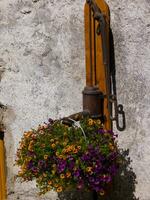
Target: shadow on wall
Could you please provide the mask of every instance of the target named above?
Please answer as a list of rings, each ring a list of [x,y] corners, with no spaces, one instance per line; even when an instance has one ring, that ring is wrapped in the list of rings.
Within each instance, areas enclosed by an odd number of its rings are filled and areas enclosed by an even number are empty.
[[[111,192],[108,198],[105,199],[107,200],[109,199],[114,200],[138,200],[140,199],[136,198],[134,194],[135,190],[135,185],[137,184],[136,180],[136,176],[133,170],[130,166],[131,160],[129,156],[129,150],[125,150],[127,151],[122,151],[122,154],[124,158],[125,158],[123,163],[119,170],[118,175],[114,178],[112,191]]]
[[[140,199],[136,198],[134,194],[135,190],[136,180],[136,176],[133,170],[130,166],[131,161],[129,155],[129,150],[126,150],[121,153],[124,159],[122,160],[124,160],[121,166],[117,175],[114,179],[112,188],[110,192],[107,196],[108,197],[99,197],[99,199],[98,200],[138,200]],[[59,199],[62,200],[94,200],[92,193],[89,192],[89,193],[81,191],[73,191],[69,192],[61,193],[59,195]]]

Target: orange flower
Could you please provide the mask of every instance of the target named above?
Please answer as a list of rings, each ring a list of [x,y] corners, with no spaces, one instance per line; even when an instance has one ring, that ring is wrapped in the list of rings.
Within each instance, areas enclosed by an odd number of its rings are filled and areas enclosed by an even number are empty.
[[[52,181],[50,179],[48,182],[48,185],[52,185]]]
[[[59,193],[62,192],[62,187],[60,187],[62,186],[58,187],[56,191]]]
[[[67,171],[66,176],[68,179],[71,175],[71,173],[69,172],[68,173]]]
[[[73,153],[77,154],[75,153],[78,153],[78,151],[79,150],[75,149],[74,148]]]

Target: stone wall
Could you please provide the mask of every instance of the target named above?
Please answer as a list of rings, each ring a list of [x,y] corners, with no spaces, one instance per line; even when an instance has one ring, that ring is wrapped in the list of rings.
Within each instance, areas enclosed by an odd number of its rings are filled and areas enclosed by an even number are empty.
[[[32,200],[45,199],[57,200],[57,194],[52,192],[43,197],[38,197],[34,183],[21,184],[13,179],[17,169],[13,166],[17,145],[24,131],[36,126],[40,123],[46,121],[48,117],[56,118],[82,110],[82,99],[81,92],[85,84],[84,47],[84,36],[83,13],[84,0],[0,0],[0,7],[0,102],[7,106],[7,110],[4,114],[4,123],[6,127],[5,139],[7,171],[8,199]],[[115,1],[108,0],[111,12],[111,22],[114,35],[116,59],[117,83],[118,99],[120,103],[124,104],[127,121],[127,127],[125,132],[119,133],[119,143],[121,147],[130,149],[133,170],[136,175],[137,182],[135,196],[141,200],[150,200],[150,158],[149,154],[150,150],[150,136],[149,132],[150,126],[150,70],[149,66],[150,60],[150,4],[149,0],[113,0]],[[126,196],[124,200],[130,200]]]

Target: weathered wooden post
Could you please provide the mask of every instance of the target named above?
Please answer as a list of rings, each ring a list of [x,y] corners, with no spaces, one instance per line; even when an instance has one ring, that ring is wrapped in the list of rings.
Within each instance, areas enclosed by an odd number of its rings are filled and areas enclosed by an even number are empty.
[[[125,128],[125,115],[123,110],[123,106],[117,103],[117,98],[115,80],[115,67],[113,43],[113,38],[112,33],[110,27],[110,14],[108,6],[104,0],[87,0],[85,4],[84,17],[85,15],[85,41],[86,73],[86,86],[83,92],[83,110],[89,110],[90,114],[94,117],[99,117],[104,121],[104,125],[107,130],[112,129],[112,122],[116,120],[116,126],[118,130],[123,131]],[[121,125],[120,125],[119,121],[122,121]]]
[[[6,177],[5,162],[5,155],[4,140],[4,133],[3,118],[3,110],[7,109],[6,108],[5,106],[0,103],[0,119],[1,117],[0,122],[0,200],[5,200],[6,198]]]
[[[85,46],[86,68],[86,86],[83,92],[83,110],[88,110],[92,118],[99,118],[104,122],[104,127],[108,130],[112,130],[113,126],[113,121],[116,121],[116,126],[119,131],[123,131],[125,128],[125,114],[123,110],[123,106],[117,104],[117,98],[115,80],[115,62],[114,53],[113,38],[112,33],[110,27],[110,13],[109,8],[105,1],[106,0],[87,0],[85,4],[84,14],[85,22]],[[95,191],[93,194],[93,199],[97,200],[98,197]],[[119,124],[121,120],[121,125]]]
[[[4,154],[4,144],[3,137],[4,139],[4,134],[3,130],[0,130],[0,200],[5,200],[6,198],[6,184],[5,180],[6,182],[5,177],[5,166],[4,159],[5,161]]]

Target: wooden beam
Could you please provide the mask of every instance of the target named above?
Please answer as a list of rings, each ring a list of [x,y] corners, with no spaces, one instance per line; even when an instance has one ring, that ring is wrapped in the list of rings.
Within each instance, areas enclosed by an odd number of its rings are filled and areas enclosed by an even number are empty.
[[[2,138],[0,138],[0,200],[5,200],[6,198],[6,181],[5,172],[6,174],[5,169],[5,165],[4,150],[4,143]]]
[[[96,54],[95,56],[94,45],[94,24],[92,12],[90,15],[90,11],[89,6],[86,2],[84,10],[85,28],[85,50],[86,78],[86,85],[89,86],[93,86],[97,84],[101,92],[105,95],[107,91],[106,87],[106,79],[109,77],[106,77],[105,71],[105,67],[103,63],[103,53],[101,35],[100,36],[96,35],[95,42],[96,40]],[[106,27],[107,39],[107,43],[108,53],[109,51],[109,33],[110,19],[110,15],[109,8],[108,6],[104,0],[95,0],[96,3],[104,15],[107,23]],[[106,121],[104,125],[106,129],[112,129],[112,123],[111,125],[110,114],[108,108],[108,102],[106,97],[104,100],[104,114],[106,118]],[[95,63],[96,65],[96,75],[97,83],[95,83],[95,67],[94,69]],[[90,31],[90,16],[91,18],[91,34]],[[90,36],[92,39],[91,46],[90,44]],[[90,46],[92,50],[91,56],[90,53]],[[96,21],[95,27],[97,27],[97,23]],[[96,55],[96,63],[94,58]],[[92,72],[91,69],[91,63],[92,65]],[[108,57],[109,59],[109,54]],[[92,57],[92,62],[91,60]]]

